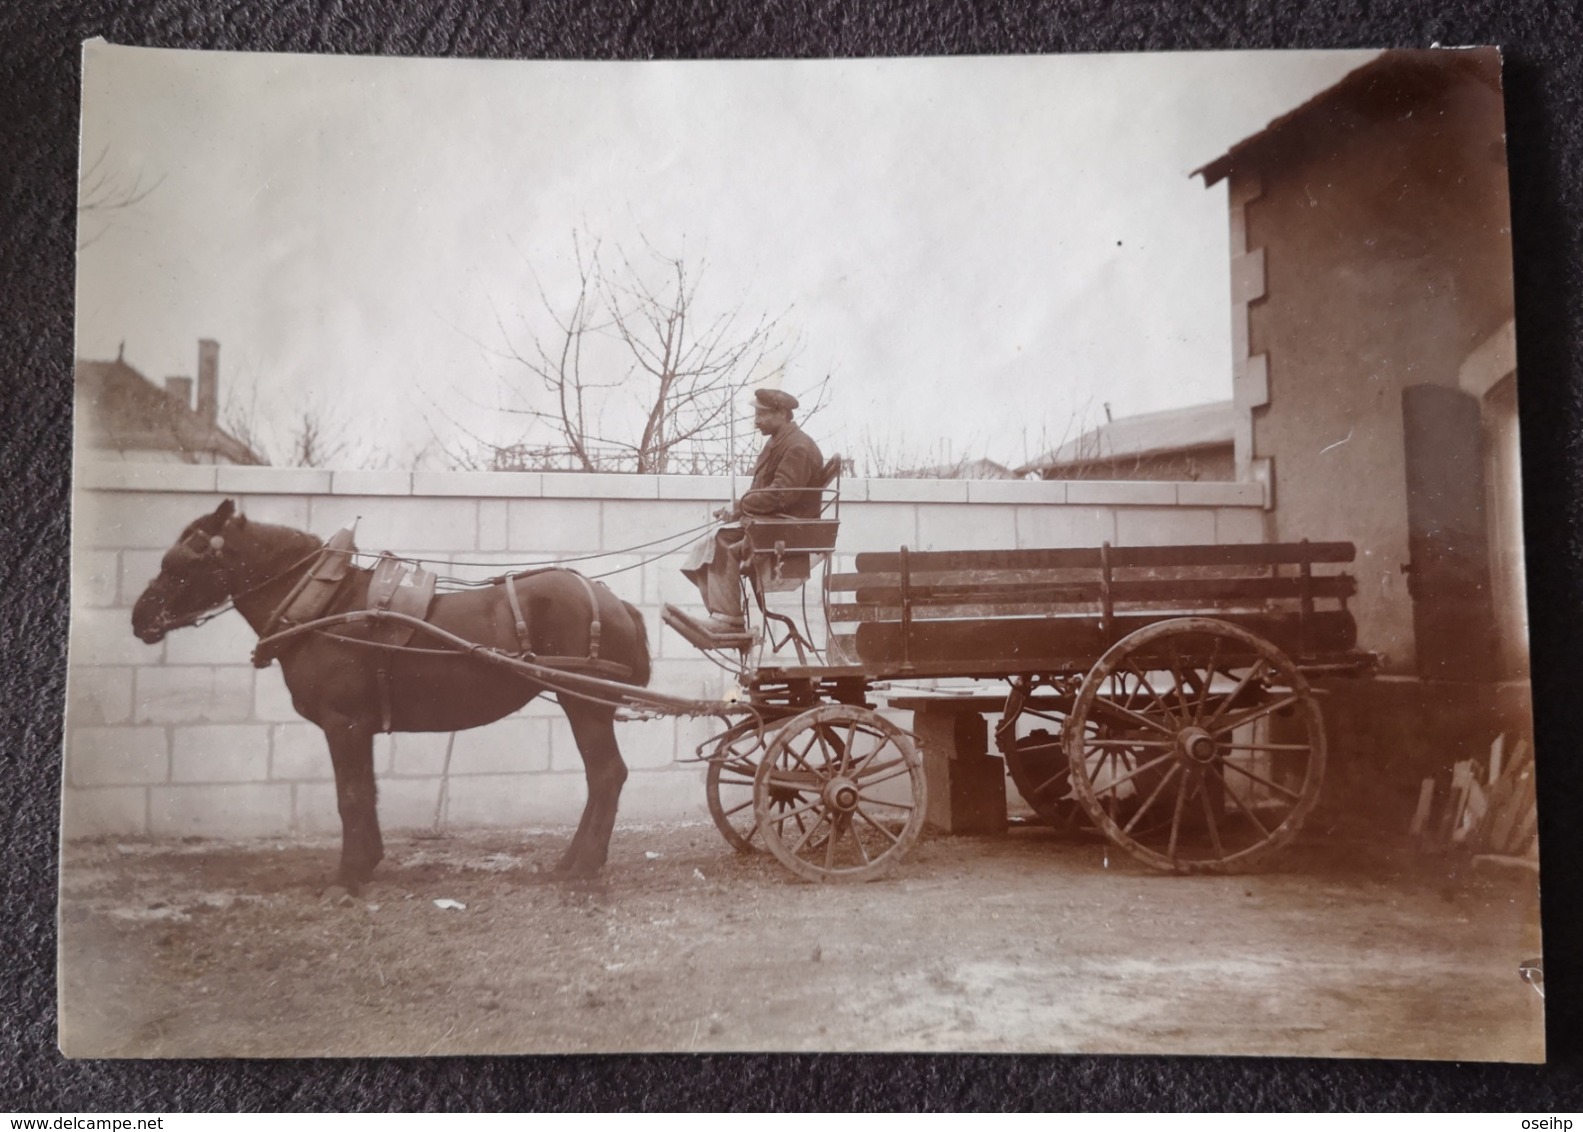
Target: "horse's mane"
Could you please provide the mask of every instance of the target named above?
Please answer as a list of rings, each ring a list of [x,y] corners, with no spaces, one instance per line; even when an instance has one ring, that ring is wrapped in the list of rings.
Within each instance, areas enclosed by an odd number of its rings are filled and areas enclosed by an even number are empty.
[[[323,547],[325,543],[318,536],[286,526],[259,522],[244,518],[246,532],[272,566],[283,568]]]

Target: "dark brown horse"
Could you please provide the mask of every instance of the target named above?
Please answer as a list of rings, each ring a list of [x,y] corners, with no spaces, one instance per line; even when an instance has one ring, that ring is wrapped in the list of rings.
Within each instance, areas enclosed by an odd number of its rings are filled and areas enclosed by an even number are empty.
[[[547,689],[518,673],[485,663],[419,633],[399,652],[367,643],[378,630],[372,622],[353,622],[330,633],[307,632],[284,645],[278,657],[296,711],[324,731],[333,765],[344,841],[334,882],[356,892],[383,855],[372,760],[373,740],[378,731],[447,732],[482,726],[507,716]],[[131,621],[137,637],[150,644],[230,602],[258,633],[271,628],[271,619],[307,573],[324,544],[312,534],[247,520],[228,499],[213,512],[190,523],[162,560],[161,571],[135,603]],[[600,623],[598,655],[626,671],[625,682],[646,686],[651,671],[642,614],[604,588],[565,570],[547,570],[514,578],[518,609],[514,610],[502,585],[436,596],[427,621],[454,636],[506,651],[520,652],[519,622],[527,624],[532,652],[541,657],[588,657],[594,620]],[[592,874],[604,865],[626,771],[613,730],[613,707],[570,696],[560,698],[585,765],[588,796],[578,829],[556,869],[571,874]],[[323,614],[366,608],[371,570],[351,569]]]

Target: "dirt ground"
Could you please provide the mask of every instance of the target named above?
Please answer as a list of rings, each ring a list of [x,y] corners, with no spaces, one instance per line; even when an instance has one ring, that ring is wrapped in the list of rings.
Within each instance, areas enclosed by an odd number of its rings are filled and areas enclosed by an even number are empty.
[[[1059,841],[1036,827],[984,839],[926,835],[891,877],[867,885],[821,886],[798,882],[767,854],[737,855],[706,823],[618,827],[609,866],[595,883],[554,882],[544,876],[571,832],[458,832],[438,841],[393,833],[375,881],[358,898],[322,899],[318,890],[334,861],[335,842],[91,842],[66,847],[61,910],[61,1043],[70,1056],[192,1057],[620,1051],[819,1050],[1173,1052],[1524,1060],[1543,1058],[1542,1000],[1518,978],[1518,962],[1540,953],[1534,878],[1527,870],[1471,868],[1408,851],[1314,836],[1280,856],[1273,871],[1252,877],[1203,878],[1156,875],[1096,842]]]

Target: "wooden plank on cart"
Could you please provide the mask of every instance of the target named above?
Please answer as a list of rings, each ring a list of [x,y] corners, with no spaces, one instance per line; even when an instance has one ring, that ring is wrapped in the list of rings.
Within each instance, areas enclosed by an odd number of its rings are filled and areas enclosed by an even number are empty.
[[[1313,563],[1346,563],[1355,560],[1355,544],[1348,542],[1302,542],[1294,543],[1194,544],[1159,546],[1110,546],[1110,562],[1113,567],[1192,567]],[[930,551],[908,552],[912,570],[1099,568],[1102,548],[1059,548],[986,551]],[[856,566],[859,572],[897,571],[900,567],[900,552],[870,552],[857,555]]]
[[[1002,660],[1014,671],[1052,670],[1055,662],[1077,657],[1097,658],[1111,643],[1097,617],[1028,617],[973,620],[914,621],[905,650],[900,622],[870,622],[859,625],[856,635],[858,653],[865,663],[888,665],[901,663],[905,651],[913,663],[956,661],[966,664],[977,661]],[[1226,614],[1222,619],[1248,629],[1290,655],[1345,653],[1356,645],[1356,628],[1351,616],[1334,610],[1314,614],[1307,625],[1305,649],[1298,649],[1299,621],[1297,614]],[[1113,632],[1119,637],[1162,620],[1159,615],[1117,615]]]

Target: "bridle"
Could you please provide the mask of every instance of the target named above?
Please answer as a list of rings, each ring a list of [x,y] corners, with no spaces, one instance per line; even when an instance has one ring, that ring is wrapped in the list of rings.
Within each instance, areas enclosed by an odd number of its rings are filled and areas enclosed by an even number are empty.
[[[290,573],[314,560],[323,550],[322,546],[314,549],[247,589],[229,594],[218,606],[171,618],[161,608],[158,625],[163,634],[175,629],[199,626],[235,608],[236,602],[266,588]],[[199,529],[178,544],[198,563],[212,557],[223,572],[227,567],[219,558],[226,545],[224,536],[220,534],[207,535]]]

